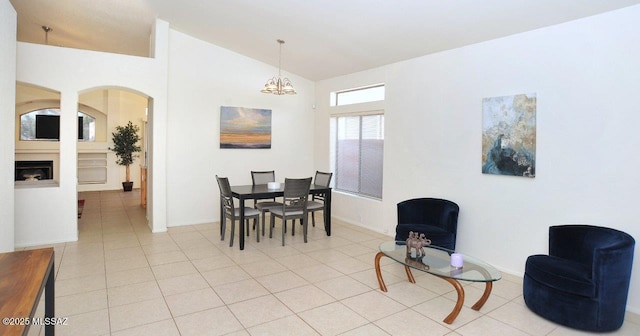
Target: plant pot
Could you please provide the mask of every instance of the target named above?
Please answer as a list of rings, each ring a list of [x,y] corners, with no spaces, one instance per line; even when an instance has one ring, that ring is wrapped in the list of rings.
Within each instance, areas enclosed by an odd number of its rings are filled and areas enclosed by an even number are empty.
[[[123,190],[126,192],[132,191],[133,186],[134,182],[132,181],[128,182],[122,182]]]

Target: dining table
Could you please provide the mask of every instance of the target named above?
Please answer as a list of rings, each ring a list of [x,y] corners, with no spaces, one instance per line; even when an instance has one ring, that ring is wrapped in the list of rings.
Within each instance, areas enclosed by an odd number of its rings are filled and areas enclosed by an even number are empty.
[[[0,314],[3,322],[0,326],[0,335],[7,336],[33,334],[29,332],[30,326],[44,326],[44,336],[55,336],[55,327],[69,324],[67,317],[55,317],[55,253],[52,247],[46,248],[0,253]],[[35,317],[43,291],[45,296],[44,309],[44,317]]]
[[[240,250],[244,250],[245,240],[245,230],[248,230],[245,225],[245,214],[244,212],[246,200],[250,199],[254,200],[269,199],[284,196],[284,183],[280,183],[277,188],[269,188],[268,184],[244,185],[239,185],[231,186],[232,197],[236,198],[239,202],[238,206],[240,210],[240,214],[239,219],[240,223],[239,242]],[[324,206],[323,211],[325,231],[328,237],[331,235],[331,187],[320,185],[310,184],[309,195],[324,195]],[[222,208],[220,214],[220,223],[224,220]]]

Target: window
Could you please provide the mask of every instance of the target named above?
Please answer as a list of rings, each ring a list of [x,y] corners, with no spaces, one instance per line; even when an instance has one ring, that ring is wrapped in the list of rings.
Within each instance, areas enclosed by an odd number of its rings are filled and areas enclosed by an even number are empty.
[[[94,142],[96,135],[96,119],[90,115],[82,112],[78,111],[78,117],[79,121],[78,130],[78,137],[79,141],[83,141]]]
[[[55,141],[59,140],[59,124],[60,112],[59,108],[50,108],[33,111],[20,115],[20,140],[51,140]],[[78,141],[95,141],[95,127],[96,121],[94,117],[79,111],[78,114]]]
[[[334,174],[334,185],[336,190],[382,199],[383,158],[384,136],[384,116],[381,112],[377,114],[332,117],[330,121],[331,170]]]
[[[385,88],[384,84],[380,84],[376,85],[334,92],[330,93],[330,106],[339,106],[384,100],[385,96]]]

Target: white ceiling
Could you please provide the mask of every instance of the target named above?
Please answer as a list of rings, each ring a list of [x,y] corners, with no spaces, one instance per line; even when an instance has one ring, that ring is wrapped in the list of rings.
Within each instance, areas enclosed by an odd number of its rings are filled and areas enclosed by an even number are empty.
[[[18,13],[18,41],[44,44],[46,34],[41,27],[48,24],[52,29],[48,36],[49,44],[77,48],[143,56],[148,55],[150,30],[156,17],[168,22],[173,29],[274,66],[278,65],[278,39],[284,39],[282,69],[315,81],[368,69],[399,61],[568,21],[640,3],[640,0],[273,0],[269,1],[249,0],[10,0]]]

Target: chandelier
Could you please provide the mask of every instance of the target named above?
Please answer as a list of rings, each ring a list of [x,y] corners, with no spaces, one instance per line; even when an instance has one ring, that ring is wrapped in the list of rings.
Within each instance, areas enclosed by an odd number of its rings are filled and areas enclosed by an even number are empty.
[[[268,80],[264,87],[261,91],[263,93],[268,93],[277,95],[292,94],[290,95],[297,94],[291,82],[288,78],[281,77],[281,64],[282,46],[285,42],[279,38],[277,41],[280,44],[279,57],[278,75]]]

